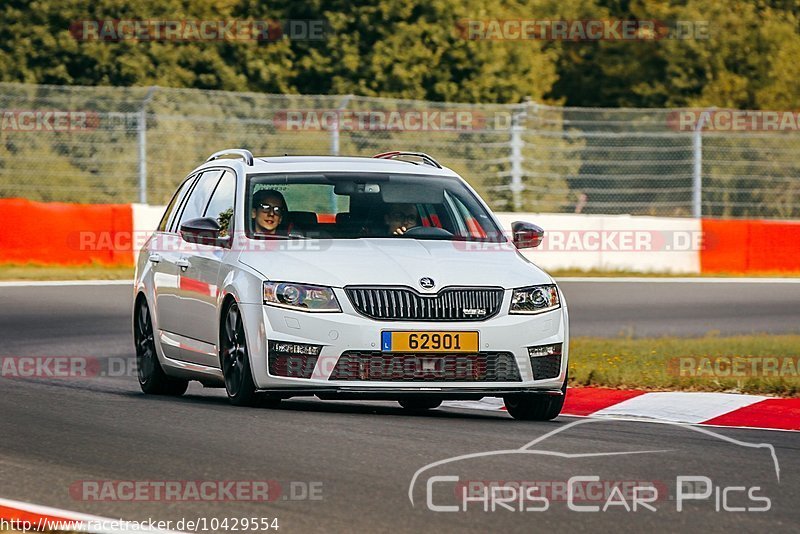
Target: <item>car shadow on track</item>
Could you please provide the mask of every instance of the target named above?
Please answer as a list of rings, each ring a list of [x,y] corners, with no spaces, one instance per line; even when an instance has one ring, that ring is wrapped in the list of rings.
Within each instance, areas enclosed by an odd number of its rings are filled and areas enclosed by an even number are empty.
[[[297,398],[282,401],[278,407],[274,407],[265,400],[254,407],[238,408],[230,405],[225,396],[194,394],[190,392],[179,398],[160,398],[159,400],[171,402],[179,402],[183,404],[202,404],[210,406],[218,406],[227,410],[262,410],[266,412],[284,412],[288,411],[303,412],[395,416],[437,419],[512,420],[505,412],[484,412],[447,406],[420,412],[409,411],[392,402],[382,401],[371,402],[318,400],[314,398],[303,399]]]
[[[517,425],[525,422],[515,421],[504,411],[482,411],[447,406],[420,412],[408,411],[392,401],[366,401],[318,400],[312,397],[283,400],[278,407],[271,406],[266,400],[255,407],[232,407],[222,389],[191,389],[181,397],[171,397],[146,395],[136,389],[126,387],[121,389],[109,383],[88,383],[84,381],[37,380],[18,379],[18,382],[40,387],[76,390],[111,395],[121,400],[168,403],[183,406],[201,405],[240,413],[244,411],[329,413],[363,415],[396,416],[426,419],[446,419],[496,421],[514,421]]]
[[[389,415],[411,417],[434,418],[488,419],[493,420],[510,418],[503,413],[484,413],[473,411],[469,411],[457,408],[445,407],[416,412],[407,410],[399,406],[390,404],[379,404],[368,402],[361,403],[354,401],[324,401],[295,399],[282,402],[279,410],[304,411],[309,411],[327,413],[381,415]]]

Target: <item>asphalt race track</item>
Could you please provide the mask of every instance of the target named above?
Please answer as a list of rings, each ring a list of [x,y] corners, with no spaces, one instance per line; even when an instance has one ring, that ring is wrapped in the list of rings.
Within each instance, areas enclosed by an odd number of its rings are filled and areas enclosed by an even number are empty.
[[[536,532],[550,529],[589,532],[631,529],[659,532],[793,532],[800,521],[800,440],[797,433],[711,428],[712,434],[675,425],[562,417],[551,423],[516,422],[503,413],[440,409],[425,415],[409,415],[392,403],[285,401],[279,409],[229,407],[222,391],[193,384],[181,399],[143,397],[132,373],[120,368],[111,373],[106,362],[130,361],[133,355],[129,314],[132,294],[126,285],[92,286],[0,287],[0,356],[66,356],[95,358],[103,371],[90,378],[0,378],[0,496],[108,517],[129,519],[278,518],[281,532],[392,532],[465,531]],[[711,329],[729,333],[800,332],[800,284],[741,283],[567,283],[562,286],[569,300],[573,335],[700,335]],[[132,499],[120,490],[122,480],[150,488],[179,480],[183,489],[198,481],[251,482],[269,480],[269,503],[246,498],[213,500]],[[570,501],[562,491],[573,476],[597,476],[600,483],[652,489],[641,494],[654,510],[640,504],[634,512],[618,501],[603,511],[609,492],[598,494],[572,480],[578,490]],[[485,487],[493,481],[522,481],[543,490],[540,499],[515,500],[514,484],[495,498]],[[493,451],[503,451],[451,461],[425,469],[432,462]],[[694,488],[677,488],[677,478],[694,476]],[[469,487],[473,499],[463,512],[463,488]],[[573,511],[575,507],[600,506],[598,511]],[[688,493],[703,494],[708,489],[708,497],[688,500]],[[554,431],[558,432],[522,450],[525,445]],[[456,506],[456,511],[431,511],[436,507]],[[622,499],[631,508],[633,500],[627,491]]]
[[[654,337],[668,335],[687,337],[702,336],[710,332],[726,335],[764,333],[778,334],[789,333],[800,333],[800,279],[792,283],[772,283],[767,279],[756,279],[741,283],[731,279],[717,279],[713,282],[696,279],[690,282],[661,279],[657,282],[568,282],[560,283],[569,305],[572,336],[616,337],[622,334],[637,337]]]

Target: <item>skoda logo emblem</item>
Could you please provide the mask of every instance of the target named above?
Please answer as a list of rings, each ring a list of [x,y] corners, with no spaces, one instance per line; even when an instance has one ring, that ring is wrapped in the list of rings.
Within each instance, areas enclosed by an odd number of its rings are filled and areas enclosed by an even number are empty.
[[[428,277],[424,277],[419,280],[419,282],[421,287],[425,289],[432,289],[435,285],[435,283],[433,279]]]

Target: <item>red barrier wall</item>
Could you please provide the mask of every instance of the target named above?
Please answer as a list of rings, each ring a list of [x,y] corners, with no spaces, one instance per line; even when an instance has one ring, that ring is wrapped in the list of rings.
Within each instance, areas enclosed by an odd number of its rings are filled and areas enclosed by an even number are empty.
[[[757,273],[800,272],[800,222],[753,220],[724,220],[702,219],[702,226],[704,247],[700,254],[701,273]]]
[[[35,202],[23,199],[0,199],[0,263],[33,263],[71,265],[96,263],[122,265],[132,265],[134,259],[133,238],[133,211],[130,204],[91,205]],[[704,247],[700,254],[701,273],[770,273],[789,272],[800,273],[800,221],[732,220],[702,219]]]
[[[0,199],[0,262],[74,265],[96,263],[132,265],[134,258],[131,241],[133,234],[133,218],[131,204],[84,205],[78,204],[33,202],[25,199]]]

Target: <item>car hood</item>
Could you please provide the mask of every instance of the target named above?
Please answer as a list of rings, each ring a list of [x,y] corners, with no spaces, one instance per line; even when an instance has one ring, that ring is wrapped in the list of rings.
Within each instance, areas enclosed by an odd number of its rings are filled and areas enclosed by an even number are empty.
[[[552,283],[551,277],[519,254],[514,246],[508,243],[476,243],[407,239],[375,239],[364,238],[348,240],[289,240],[258,242],[264,244],[263,250],[248,250],[241,253],[238,260],[253,268],[270,280],[299,282],[337,287],[352,285],[405,285],[420,289],[419,280],[424,277],[432,278],[435,283],[434,292],[446,286],[500,286],[507,289],[535,284]]]

